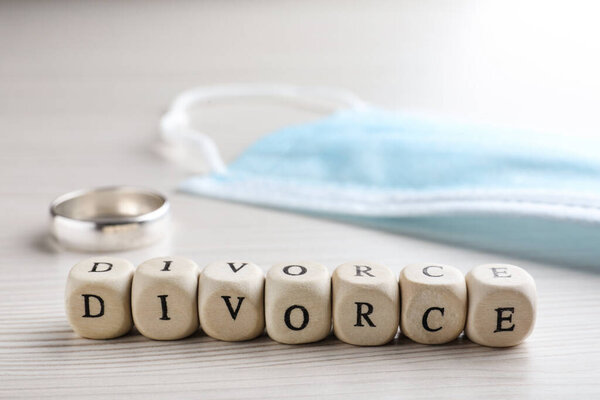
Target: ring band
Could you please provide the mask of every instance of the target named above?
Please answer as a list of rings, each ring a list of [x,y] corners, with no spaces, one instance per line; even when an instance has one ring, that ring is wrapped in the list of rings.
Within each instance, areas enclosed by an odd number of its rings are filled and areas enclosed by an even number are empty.
[[[168,231],[170,222],[169,213],[170,205],[166,197],[156,192],[147,189],[125,186],[115,186],[75,191],[62,195],[53,201],[50,208],[51,218],[51,232],[58,242],[69,248],[88,251],[111,251],[131,249],[146,246],[156,242],[165,236]]]

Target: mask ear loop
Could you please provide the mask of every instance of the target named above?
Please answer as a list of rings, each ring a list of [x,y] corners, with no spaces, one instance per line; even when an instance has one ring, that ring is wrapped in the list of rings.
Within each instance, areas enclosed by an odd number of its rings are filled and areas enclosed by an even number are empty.
[[[326,102],[330,104],[328,108],[333,110],[350,109],[365,109],[368,105],[357,96],[348,91],[321,87],[304,87],[288,85],[240,84],[226,85],[193,88],[182,93],[176,97],[165,114],[160,119],[160,134],[163,141],[170,144],[178,144],[184,146],[191,145],[198,149],[212,172],[223,174],[227,173],[227,167],[221,156],[217,145],[209,136],[191,127],[190,111],[195,106],[217,100],[242,98],[269,97],[300,102],[304,100],[316,105]],[[338,104],[332,107],[331,103]]]

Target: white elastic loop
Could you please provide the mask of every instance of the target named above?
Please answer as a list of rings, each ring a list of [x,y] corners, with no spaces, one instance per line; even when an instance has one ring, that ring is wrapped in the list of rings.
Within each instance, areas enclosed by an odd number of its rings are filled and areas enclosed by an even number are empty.
[[[225,99],[245,97],[272,97],[299,101],[304,100],[314,104],[318,104],[323,101],[338,104],[334,107],[330,103],[328,108],[339,109],[359,109],[366,108],[366,103],[352,93],[347,91],[321,87],[303,87],[288,85],[239,84],[205,87],[198,87],[185,91],[175,98],[168,110],[162,117],[160,121],[160,127],[161,137],[165,142],[177,144],[191,144],[201,152],[211,171],[219,173],[225,173],[227,168],[214,141],[207,135],[196,130],[190,124],[189,112],[193,106],[217,99]]]

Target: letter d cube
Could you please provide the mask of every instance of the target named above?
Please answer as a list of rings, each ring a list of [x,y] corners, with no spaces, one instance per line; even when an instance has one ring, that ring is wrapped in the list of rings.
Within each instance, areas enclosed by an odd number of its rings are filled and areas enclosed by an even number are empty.
[[[94,339],[109,339],[124,335],[132,329],[132,319],[130,301],[132,277],[135,269],[132,263],[122,258],[106,257],[96,257],[81,261],[71,268],[68,276],[65,297],[66,312],[68,320],[74,331],[82,337]]]

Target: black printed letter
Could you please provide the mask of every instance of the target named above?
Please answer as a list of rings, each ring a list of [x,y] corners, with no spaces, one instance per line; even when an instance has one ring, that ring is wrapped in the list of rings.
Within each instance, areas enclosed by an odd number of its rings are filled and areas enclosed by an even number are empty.
[[[246,263],[242,263],[240,267],[238,268],[235,267],[235,263],[231,262],[229,262],[227,263],[234,273],[236,273],[240,270],[248,264]]]
[[[444,268],[440,266],[428,266],[424,268],[423,269],[422,271],[424,275],[431,277],[441,277],[443,276],[443,272],[438,275],[433,275],[428,272],[429,269],[432,268],[438,268],[441,270]]]
[[[162,311],[162,317],[158,319],[163,320],[170,320],[170,318],[168,316],[168,311],[166,297],[167,299],[168,295],[159,295],[156,297],[160,298]]]
[[[505,267],[493,267],[489,269],[491,269],[495,278],[509,278],[513,275],[508,274],[507,268]]]
[[[361,274],[364,274],[370,277],[376,277],[372,274],[368,272],[371,271],[372,268],[368,266],[363,266],[355,265],[356,271],[355,277],[356,276],[365,276]]]
[[[304,267],[300,265],[290,265],[283,268],[283,272],[288,275],[292,276],[296,276],[305,274],[307,271],[308,270]],[[293,273],[293,272],[289,270],[292,268],[297,268],[301,269],[296,273]]]
[[[230,302],[230,300],[231,296],[221,296],[224,300],[229,311],[231,316],[232,316],[233,320],[235,320],[238,314],[241,307],[242,303],[245,298],[246,297],[237,297],[238,301],[235,311],[233,308]]]
[[[92,268],[89,272],[107,272],[111,270],[113,266],[113,264],[105,262],[95,262]],[[99,265],[100,265],[103,264],[107,266],[107,268],[102,270],[99,270],[97,269]]]
[[[170,269],[169,269],[171,265],[172,261],[170,260],[168,261],[164,261],[164,266],[162,270],[160,271],[170,271]]]
[[[423,316],[422,320],[422,324],[425,330],[431,332],[435,332],[441,330],[442,328],[441,326],[437,328],[433,329],[429,327],[428,322],[428,317],[430,312],[434,310],[436,310],[440,312],[443,317],[444,313],[444,308],[436,307],[430,307],[430,308],[426,310]]]
[[[90,294],[81,294],[84,298],[84,306],[85,312],[83,316],[81,317],[92,318],[96,318],[100,317],[104,315],[104,302],[102,298],[96,295]],[[100,310],[97,314],[93,315],[90,312],[90,307],[89,300],[90,298],[94,298],[98,301],[100,306]]]
[[[305,307],[298,305],[293,305],[285,311],[284,317],[284,321],[287,327],[292,330],[298,331],[304,329],[308,325],[309,321],[309,314]],[[303,319],[302,324],[298,327],[293,326],[291,323],[291,312],[295,309],[300,309],[303,315]]]
[[[502,328],[502,322],[505,321],[512,322],[512,317],[514,313],[514,307],[507,307],[505,308],[496,308],[495,310],[497,313],[497,325],[496,329],[494,333],[505,331],[513,331],[515,327],[513,323],[510,327],[506,328]],[[501,315],[506,311],[510,312],[510,315],[506,316]]]
[[[363,327],[362,321],[363,317],[364,319],[370,327],[376,327],[376,326],[368,316],[369,315],[373,312],[373,307],[370,303],[362,302],[354,302],[357,306],[357,321],[355,325],[353,326],[358,327]],[[364,304],[367,308],[367,312],[362,312],[362,307]]]

